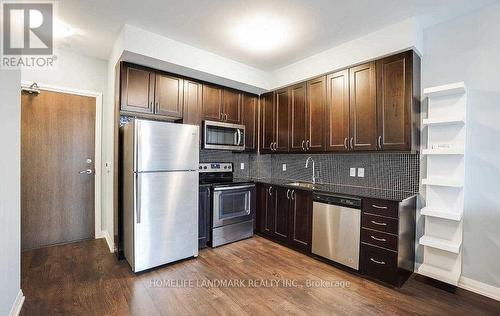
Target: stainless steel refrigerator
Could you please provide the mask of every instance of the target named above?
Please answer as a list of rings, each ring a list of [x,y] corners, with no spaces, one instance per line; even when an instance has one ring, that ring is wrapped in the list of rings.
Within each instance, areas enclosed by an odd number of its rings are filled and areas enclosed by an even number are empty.
[[[198,175],[199,153],[199,126],[134,119],[122,127],[123,147],[122,190],[123,212],[123,232],[124,254],[133,271],[137,272],[198,255]]]

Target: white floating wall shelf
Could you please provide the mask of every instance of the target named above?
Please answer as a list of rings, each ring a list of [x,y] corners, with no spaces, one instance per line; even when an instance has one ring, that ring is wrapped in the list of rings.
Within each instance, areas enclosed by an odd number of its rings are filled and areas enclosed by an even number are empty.
[[[428,97],[428,118],[423,120],[423,125],[427,127],[427,149],[422,150],[422,162],[427,162],[421,167],[425,175],[421,182],[423,186],[425,201],[425,206],[419,213],[425,217],[425,233],[418,241],[424,248],[424,255],[423,262],[418,269],[418,273],[456,286],[461,275],[462,265],[462,247],[465,167],[466,111],[466,88],[463,82],[451,84],[424,89],[424,95]]]

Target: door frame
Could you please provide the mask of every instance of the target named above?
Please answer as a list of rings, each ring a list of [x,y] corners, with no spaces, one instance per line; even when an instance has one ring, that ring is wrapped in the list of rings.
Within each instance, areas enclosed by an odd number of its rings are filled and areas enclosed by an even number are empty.
[[[102,192],[101,188],[102,184],[102,128],[103,94],[100,92],[95,92],[45,84],[37,82],[38,88],[41,90],[70,94],[74,95],[90,97],[94,97],[96,101],[95,110],[95,143],[94,172],[94,198],[95,220],[95,239],[104,238],[106,237],[101,226],[102,200]],[[33,82],[25,81],[24,80],[20,83],[22,88],[29,88]]]

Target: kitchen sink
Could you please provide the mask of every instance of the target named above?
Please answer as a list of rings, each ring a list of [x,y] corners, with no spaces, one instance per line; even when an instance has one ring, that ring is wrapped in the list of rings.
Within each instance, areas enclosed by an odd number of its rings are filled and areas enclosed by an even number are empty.
[[[291,182],[293,183],[289,183],[286,185],[301,187],[310,189],[314,189],[316,186],[315,184],[307,182]]]

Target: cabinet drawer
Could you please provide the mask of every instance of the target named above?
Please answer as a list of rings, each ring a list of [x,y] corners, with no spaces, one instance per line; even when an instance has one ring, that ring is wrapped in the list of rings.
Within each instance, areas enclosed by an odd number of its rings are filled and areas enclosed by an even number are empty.
[[[398,238],[397,236],[373,230],[363,228],[361,232],[361,240],[362,242],[385,248],[390,250],[397,251],[398,249]]]
[[[388,233],[398,234],[398,221],[397,219],[385,217],[363,213],[362,216],[362,227]]]
[[[397,253],[392,251],[369,245],[362,243],[361,246],[361,263],[362,273],[364,274],[382,281],[394,284],[397,280]]]
[[[398,202],[382,200],[374,199],[363,199],[363,212],[374,214],[396,218],[398,218],[398,207],[399,203]]]

